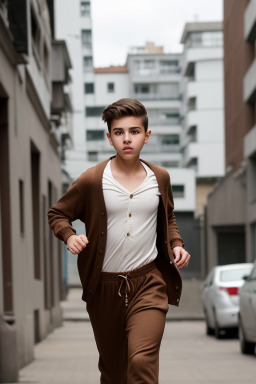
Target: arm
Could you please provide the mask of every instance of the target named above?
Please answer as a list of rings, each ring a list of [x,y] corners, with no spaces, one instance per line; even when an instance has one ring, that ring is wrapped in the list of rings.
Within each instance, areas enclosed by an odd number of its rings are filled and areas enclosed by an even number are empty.
[[[174,203],[172,190],[170,180],[169,178],[168,193],[168,231],[171,248],[174,256],[175,262],[178,268],[182,268],[188,265],[189,264],[190,256],[186,250],[184,248],[184,243],[182,238],[181,238],[179,230],[176,221],[175,215],[173,211],[174,209]]]
[[[170,182],[169,181],[168,190],[168,231],[171,248],[172,250],[175,246],[179,246],[184,247],[184,243],[182,238],[181,238],[179,230],[176,222],[176,218],[173,209],[174,211],[174,203],[172,190]]]
[[[53,231],[55,236],[67,244],[67,239],[72,235],[76,235],[76,230],[72,226],[71,222],[79,219],[83,221],[85,212],[85,204],[84,199],[81,194],[78,188],[78,179],[72,183],[72,185],[69,190],[49,209],[48,214],[48,222],[50,227]]]

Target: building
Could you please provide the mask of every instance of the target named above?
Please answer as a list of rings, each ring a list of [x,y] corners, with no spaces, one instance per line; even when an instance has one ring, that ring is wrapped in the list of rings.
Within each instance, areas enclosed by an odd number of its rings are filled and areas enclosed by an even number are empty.
[[[91,18],[91,4],[90,0],[86,1],[55,0],[53,3],[54,15],[54,21],[55,38],[59,40],[65,40],[72,60],[72,69],[69,73],[72,80],[71,88],[73,109],[71,145],[66,149],[65,166],[65,170],[70,176],[72,180],[76,179],[87,167],[86,135],[85,112],[86,99],[85,96],[85,83],[93,83],[94,74],[93,67],[92,27]]]
[[[65,292],[62,271],[63,267],[62,248],[61,242],[55,239],[48,225],[47,211],[62,193],[60,156],[63,152],[61,142],[65,143],[64,137],[70,135],[69,115],[72,108],[68,92],[68,72],[70,61],[64,41],[52,41],[50,22],[51,15],[46,0],[21,0],[17,2],[5,1],[0,2],[0,144],[0,283],[2,288],[0,294],[0,382],[18,382],[18,370],[34,358],[34,344],[38,342],[62,322],[62,313],[60,302],[65,296]]]
[[[256,116],[255,112],[256,90],[256,79],[255,70],[256,66],[255,51],[256,29],[256,0],[225,0],[224,5],[224,48],[225,54],[224,59],[225,81],[225,131],[226,143],[225,176],[218,184],[208,198],[206,226],[207,244],[207,263],[208,269],[217,264],[225,264],[239,262],[249,262],[255,259],[256,255]]]
[[[183,166],[195,169],[197,185],[196,186],[196,217],[203,213],[203,207],[205,206],[207,196],[212,189],[217,180],[224,175],[224,117],[223,64],[223,35],[221,22],[194,22],[185,24],[181,40],[184,46],[183,57],[183,74],[185,79],[184,83],[183,102],[184,127],[182,144],[183,158]]]
[[[181,54],[168,54],[164,53],[163,48],[155,46],[153,43],[148,43],[143,47],[132,47],[129,52],[127,58],[127,65],[129,72],[129,97],[137,99],[143,103],[148,111],[149,121],[149,127],[152,132],[150,142],[142,149],[142,154],[145,159],[159,165],[166,167],[180,167],[182,164],[181,143],[181,133],[182,129],[181,120],[182,89],[181,82]]]

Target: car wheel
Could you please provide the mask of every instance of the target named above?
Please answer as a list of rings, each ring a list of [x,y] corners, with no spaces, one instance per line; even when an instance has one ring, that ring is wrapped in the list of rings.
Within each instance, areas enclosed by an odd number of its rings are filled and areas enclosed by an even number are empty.
[[[209,322],[208,315],[207,317],[207,313],[205,310],[206,329],[206,334],[210,336],[215,334],[215,330],[211,327],[210,328]]]
[[[221,329],[219,326],[217,319],[216,312],[214,308],[213,312],[214,316],[214,322],[215,326],[214,330],[215,336],[217,339],[221,339],[222,336]]]
[[[239,335],[240,347],[241,353],[249,355],[253,355],[255,350],[255,343],[250,342],[246,341],[244,334],[244,332],[242,324],[241,319],[239,319]]]

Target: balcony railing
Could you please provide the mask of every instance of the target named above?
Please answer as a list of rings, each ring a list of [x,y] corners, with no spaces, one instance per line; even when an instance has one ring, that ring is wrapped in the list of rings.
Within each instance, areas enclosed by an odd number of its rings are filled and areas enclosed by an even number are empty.
[[[181,100],[181,95],[173,94],[164,94],[146,93],[135,93],[135,97],[140,100],[153,101],[159,101],[164,100],[162,101],[169,100]]]

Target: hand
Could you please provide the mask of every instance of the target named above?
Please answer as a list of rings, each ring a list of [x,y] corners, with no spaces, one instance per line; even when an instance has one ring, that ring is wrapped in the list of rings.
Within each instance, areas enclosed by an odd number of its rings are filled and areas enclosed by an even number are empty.
[[[190,255],[184,248],[179,246],[175,246],[172,251],[173,251],[175,262],[178,268],[180,268],[180,269],[186,266],[188,266],[190,258]]]
[[[67,240],[67,249],[73,254],[79,254],[86,246],[89,242],[86,236],[84,235],[71,235]]]

